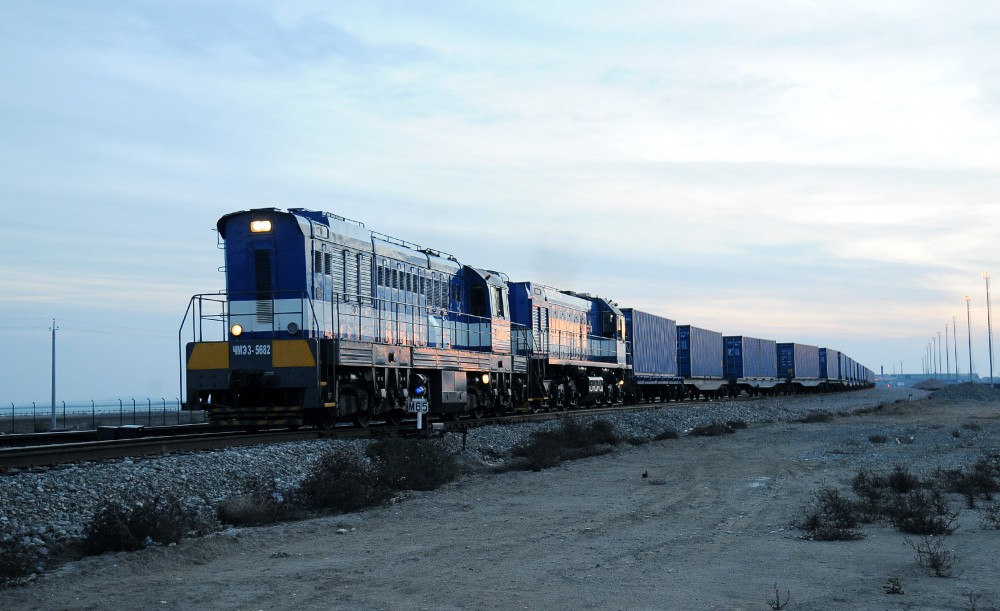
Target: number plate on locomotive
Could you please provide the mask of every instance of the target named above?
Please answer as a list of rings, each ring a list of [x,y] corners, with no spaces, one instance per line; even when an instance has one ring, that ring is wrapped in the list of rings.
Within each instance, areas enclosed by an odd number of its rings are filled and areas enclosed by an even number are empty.
[[[233,367],[251,369],[269,369],[271,366],[272,346],[270,341],[252,341],[232,342],[230,345],[230,351],[231,363]]]

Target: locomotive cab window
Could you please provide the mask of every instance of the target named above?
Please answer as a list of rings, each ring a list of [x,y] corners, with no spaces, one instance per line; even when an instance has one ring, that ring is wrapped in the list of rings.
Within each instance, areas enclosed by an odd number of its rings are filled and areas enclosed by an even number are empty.
[[[478,284],[471,287],[470,296],[470,309],[473,316],[483,317],[487,316],[484,287]]]
[[[494,287],[494,293],[495,315],[501,318],[506,318],[503,289],[500,287]]]

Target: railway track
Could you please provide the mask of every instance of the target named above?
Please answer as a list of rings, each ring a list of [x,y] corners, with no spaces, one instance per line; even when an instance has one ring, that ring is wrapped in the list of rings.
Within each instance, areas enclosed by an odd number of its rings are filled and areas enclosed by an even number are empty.
[[[129,457],[216,449],[328,438],[399,436],[422,434],[464,433],[478,427],[550,420],[571,416],[587,416],[665,408],[693,409],[711,402],[662,402],[577,410],[514,414],[488,418],[432,421],[419,434],[413,421],[406,421],[398,426],[378,425],[367,428],[339,427],[332,430],[268,430],[252,433],[241,431],[219,431],[208,425],[183,425],[163,427],[108,427],[115,429],[113,438],[110,431],[86,431],[0,436],[0,469],[22,468]]]

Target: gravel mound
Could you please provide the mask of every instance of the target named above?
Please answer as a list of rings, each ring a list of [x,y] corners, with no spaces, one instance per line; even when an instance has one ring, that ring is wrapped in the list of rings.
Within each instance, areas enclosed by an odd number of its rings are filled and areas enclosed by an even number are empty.
[[[995,401],[1000,400],[1000,389],[992,387],[986,384],[972,383],[965,383],[946,386],[932,393],[931,397],[935,399],[954,400],[959,401],[963,400],[980,401]]]
[[[922,390],[935,391],[943,389],[945,385],[941,380],[931,378],[923,381],[915,385],[914,384],[914,388]]]

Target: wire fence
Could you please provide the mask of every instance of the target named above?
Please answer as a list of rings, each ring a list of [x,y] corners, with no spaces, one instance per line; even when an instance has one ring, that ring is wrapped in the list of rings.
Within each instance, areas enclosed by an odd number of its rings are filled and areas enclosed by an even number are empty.
[[[180,424],[195,424],[207,422],[207,413],[203,411],[182,411],[179,399],[173,399],[144,397],[140,399],[133,398],[99,402],[95,401],[57,402],[53,412],[51,402],[16,405],[11,402],[9,408],[0,411],[0,433],[16,434],[46,432],[54,430],[95,430],[100,426],[122,426],[128,424],[134,425],[161,426]]]

